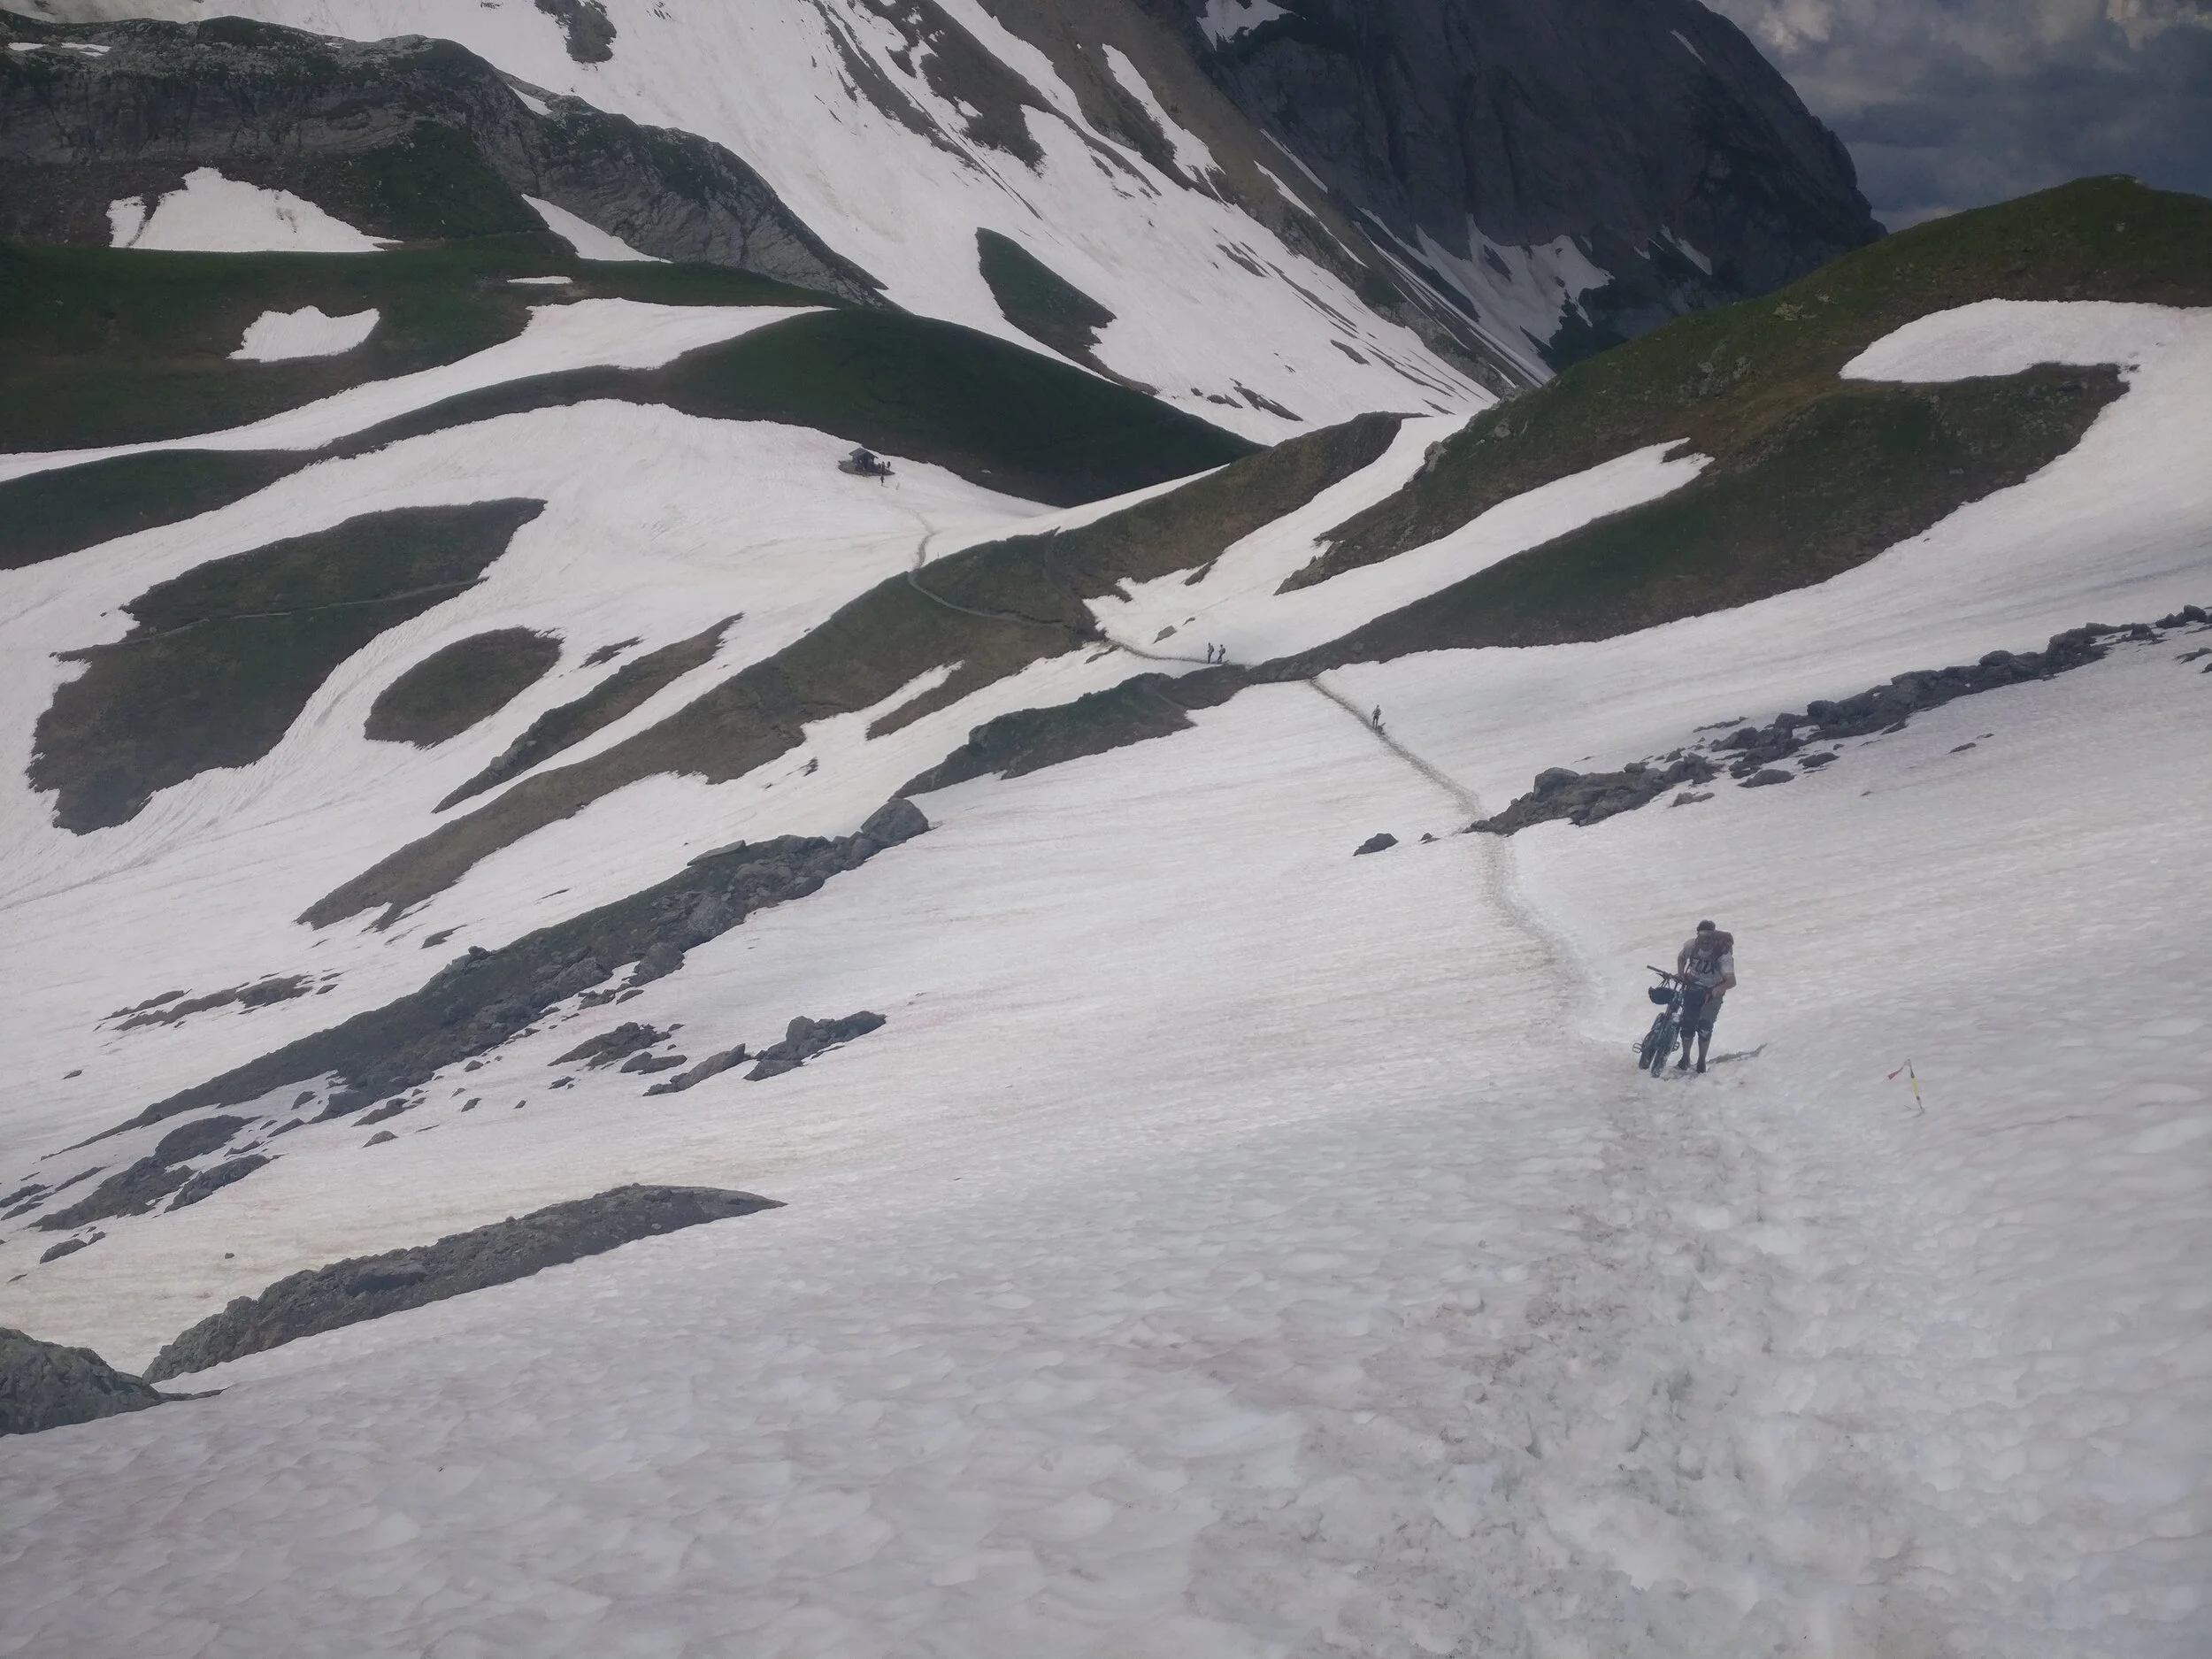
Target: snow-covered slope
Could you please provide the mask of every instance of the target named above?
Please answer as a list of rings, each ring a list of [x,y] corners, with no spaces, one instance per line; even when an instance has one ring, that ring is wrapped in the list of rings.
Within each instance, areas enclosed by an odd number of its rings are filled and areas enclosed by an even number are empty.
[[[2185,626],[2059,678],[1960,700],[1776,787],[1502,839],[1453,833],[1549,764],[1617,764],[1740,720],[2100,620],[2149,619],[2208,595],[2211,315],[2151,305],[1971,306],[1911,324],[1861,355],[1852,373],[1936,382],[2051,361],[2122,365],[2127,387],[2070,454],[1841,577],[1737,609],[1579,646],[1422,653],[1247,690],[1163,739],[920,797],[933,830],[709,941],[616,1008],[565,1001],[534,1029],[431,1079],[377,1144],[342,1116],[264,1142],[275,1161],[189,1210],[104,1220],[96,1244],[40,1265],[55,1233],[7,1223],[0,1318],[136,1366],[190,1321],[287,1273],[637,1179],[738,1186],[788,1205],[239,1361],[193,1383],[221,1396],[10,1443],[0,1459],[22,1517],[0,1544],[0,1635],[27,1651],[119,1649],[157,1626],[234,1654],[571,1650],[795,1653],[1957,1653],[2177,1658],[2203,1649],[2212,1380],[2194,1263],[2210,1244],[2201,862],[2212,681]],[[510,416],[318,465],[220,511],[0,577],[15,749],[66,668],[46,653],[122,632],[119,607],[172,572],[371,510],[518,496],[547,502],[484,580],[347,660],[267,757],[165,790],[128,824],[72,836],[16,775],[0,947],[12,962],[6,1174],[53,1181],[143,1156],[168,1124],[74,1147],[152,1100],[416,987],[443,958],[626,896],[733,840],[845,832],[986,719],[1159,672],[1293,655],[1517,551],[1695,479],[1700,459],[1639,450],[1506,503],[1440,542],[1284,594],[1325,530],[1401,487],[1455,419],[1410,419],[1382,457],[1213,559],[1094,605],[1109,649],[1062,652],[873,737],[870,723],[930,687],[806,725],[799,746],[733,781],[652,776],[495,853],[388,929],[293,922],[320,894],[438,820],[436,802],[589,680],[588,653],[667,643],[739,611],[715,658],[578,747],[602,754],[879,582],[995,537],[1097,521],[1110,504],[1052,515],[913,463],[883,483],[834,472],[835,441],[800,428],[593,402]],[[365,739],[365,710],[399,671],[463,637],[516,626],[563,635],[562,665],[480,726],[428,750]],[[553,1063],[619,1018],[670,1030],[690,1057],[865,1006],[889,1024],[795,1073],[647,1098],[646,1078]],[[1640,976],[1703,913],[1737,933],[1740,974],[1708,1077],[1657,1083],[1629,1070]],[[122,1032],[111,1010],[283,973],[332,990]],[[631,305],[594,349],[662,326]],[[244,1103],[263,1136],[299,1090]]]
[[[979,268],[977,230],[1003,234],[1115,316],[1096,346],[1101,362],[1175,403],[1267,442],[1376,408],[1465,413],[1490,398],[1408,330],[1375,316],[1336,273],[1294,249],[1215,183],[1204,147],[1155,101],[1153,119],[1184,165],[1156,166],[1118,132],[1100,129],[1046,54],[1016,38],[972,0],[951,0],[943,12],[965,35],[953,73],[985,76],[982,85],[954,84],[938,61],[953,49],[914,44],[887,8],[851,0],[773,6],[616,5],[617,46],[606,62],[576,62],[556,21],[525,4],[457,8],[432,0],[244,0],[206,9],[364,41],[415,33],[455,39],[523,81],[654,126],[680,128],[727,147],[757,171],[794,213],[845,257],[879,277],[895,303],[1030,344],[1002,312]],[[1116,73],[1148,89],[1141,72],[1124,56]]]

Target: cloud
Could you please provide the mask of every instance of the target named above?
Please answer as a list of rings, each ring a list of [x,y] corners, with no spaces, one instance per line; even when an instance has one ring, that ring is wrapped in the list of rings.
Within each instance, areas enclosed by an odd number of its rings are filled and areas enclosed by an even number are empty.
[[[1851,148],[1877,214],[1893,227],[2095,173],[2130,173],[2158,186],[2212,195],[2212,0],[1707,0],[1752,35]]]

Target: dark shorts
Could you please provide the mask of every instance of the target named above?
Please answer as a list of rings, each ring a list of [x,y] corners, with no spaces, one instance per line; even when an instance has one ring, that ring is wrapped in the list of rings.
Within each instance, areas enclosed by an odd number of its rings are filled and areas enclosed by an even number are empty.
[[[1700,1033],[1709,1035],[1712,1033],[1724,997],[1709,994],[1706,989],[1693,987],[1685,990],[1681,1015],[1681,1028],[1685,1033]]]

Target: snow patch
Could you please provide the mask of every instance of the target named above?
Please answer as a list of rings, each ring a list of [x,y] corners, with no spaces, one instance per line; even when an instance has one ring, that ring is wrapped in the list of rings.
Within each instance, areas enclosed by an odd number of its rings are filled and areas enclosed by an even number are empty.
[[[1436,242],[1425,227],[1409,254],[1468,301],[1478,315],[1474,326],[1486,341],[1538,382],[1550,378],[1551,371],[1538,349],[1555,335],[1570,307],[1586,292],[1610,281],[1611,274],[1595,265],[1571,237],[1563,236],[1545,244],[1521,248],[1491,242],[1471,217],[1468,222],[1469,252],[1461,256]],[[1379,245],[1405,246],[1379,218],[1366,216]]]
[[[1708,277],[1712,274],[1713,267],[1710,258],[1694,247],[1687,239],[1669,229],[1662,228],[1658,234],[1669,245]]]
[[[1116,81],[1141,105],[1171,147],[1174,164],[1187,179],[1202,188],[1218,166],[1210,149],[1170,116],[1133,61],[1117,47],[1106,45],[1101,50]]]
[[[1196,20],[1212,44],[1217,47],[1277,19],[1293,15],[1272,0],[1209,0]]]
[[[2182,349],[2203,331],[2206,311],[2184,311],[2163,306],[2103,302],[2033,302],[1987,300],[1919,318],[1867,348],[1839,371],[1846,379],[1924,383],[2016,374],[2042,363],[2079,365],[2116,365],[2133,373],[2151,359]]]
[[[577,215],[540,198],[526,196],[522,198],[541,217],[549,230],[568,242],[580,258],[613,262],[665,262],[636,250],[611,234],[595,227]]]
[[[292,312],[265,311],[247,328],[241,348],[230,355],[232,359],[266,362],[340,355],[365,343],[378,324],[380,313],[377,308],[332,318],[311,305]]]
[[[167,251],[362,253],[378,252],[385,246],[311,202],[288,191],[265,188],[229,179],[212,167],[202,167],[187,175],[182,188],[163,194],[150,208],[144,197],[121,198],[108,207],[112,246]]]

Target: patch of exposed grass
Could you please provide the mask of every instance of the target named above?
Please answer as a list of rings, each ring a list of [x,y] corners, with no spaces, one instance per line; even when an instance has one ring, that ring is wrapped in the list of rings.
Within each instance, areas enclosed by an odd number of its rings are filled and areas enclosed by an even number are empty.
[[[242,499],[311,463],[313,456],[267,452],[166,451],[115,457],[0,482],[0,569],[20,568],[138,532],[196,516]]]
[[[557,637],[519,627],[487,632],[448,645],[403,672],[375,699],[364,726],[369,739],[431,747],[460,733],[496,712],[552,668],[561,654]]]
[[[1017,328],[1062,355],[1108,373],[1094,355],[1099,332],[1116,319],[1116,314],[1072,285],[1016,242],[995,231],[978,229],[979,268],[1003,317]]]
[[[211,562],[145,592],[126,608],[138,624],[124,640],[63,655],[88,664],[81,677],[61,687],[38,723],[29,776],[34,788],[56,792],[56,822],[78,833],[128,821],[156,792],[214,768],[246,766],[271,751],[334,668],[382,631],[426,611],[473,583],[543,503],[511,499],[462,507],[403,509],[355,518],[331,529]]]
[[[1135,675],[1116,686],[1087,694],[1068,703],[1010,711],[972,729],[966,742],[936,766],[909,781],[899,792],[903,797],[925,794],[987,774],[1013,777],[1190,728],[1189,710],[1219,705],[1249,681],[1245,670],[1220,666],[1178,678],[1156,672]]]
[[[965,550],[868,590],[781,652],[749,666],[659,723],[589,759],[523,780],[482,808],[403,848],[319,902],[301,919],[320,927],[380,905],[390,918],[455,882],[480,859],[633,782],[661,773],[698,775],[713,783],[736,778],[799,745],[808,723],[876,706],[933,669],[953,669],[942,685],[879,722],[877,730],[893,728],[1045,657],[1094,642],[1098,634],[1085,605],[1124,580],[1146,580],[1204,564],[1244,535],[1295,509],[1381,455],[1397,432],[1398,417],[1365,416],[1348,424],[1305,435],[1084,527],[1049,536],[1022,536]]]
[[[1063,505],[1099,499],[1237,460],[1258,447],[1153,398],[957,325],[884,311],[853,310],[801,317],[681,359],[654,375],[656,400],[703,417],[780,420],[824,430],[884,452],[943,465],[968,479],[1014,495]]]
[[[583,696],[543,712],[497,759],[439,803],[440,811],[522,774],[632,711],[677,679],[710,661],[728,627],[738,618],[730,617],[693,636],[642,656],[606,677]]]
[[[1420,474],[1397,493],[1338,526],[1328,552],[1286,586],[1302,586],[1436,540],[1509,498],[1652,443],[1683,440],[1724,473],[1755,467],[1764,449],[1816,402],[1844,395],[1838,372],[1868,345],[1919,317],[1983,299],[2132,301],[2189,306],[2212,304],[2212,200],[2152,190],[2129,180],[2100,177],[1921,226],[1846,256],[1777,295],[1686,317],[1570,369],[1547,386],[1486,413],[1438,448]]]
[[[514,337],[526,325],[531,306],[586,297],[625,297],[686,304],[839,304],[827,297],[721,267],[585,263],[540,232],[364,255],[208,254],[0,244],[0,450],[52,450],[178,438],[245,424],[361,383],[443,365]],[[295,311],[311,304],[336,316],[377,308],[380,324],[363,346],[335,357],[265,364],[231,361],[249,326],[265,311]],[[566,273],[574,281],[559,289],[514,286],[513,276]]]
[[[470,393],[414,412],[347,440],[333,451],[345,454],[512,413],[603,398],[666,405],[704,419],[772,420],[815,428],[877,450],[941,465],[972,482],[1051,505],[1076,505],[1225,465],[1259,447],[1127,387],[1103,381],[1064,363],[957,326],[887,311],[854,309],[792,317],[724,344],[702,349],[658,371],[586,369],[523,380]]]
[[[2075,445],[2095,415],[2124,389],[2115,371],[2044,368],[2017,376],[1919,388],[1851,383],[1800,409],[1735,468],[1714,468],[1681,490],[1517,555],[1294,660],[1295,672],[1439,649],[1546,644],[1599,639],[1738,605],[1825,580],[1927,529],[1964,502],[2018,483]]]

